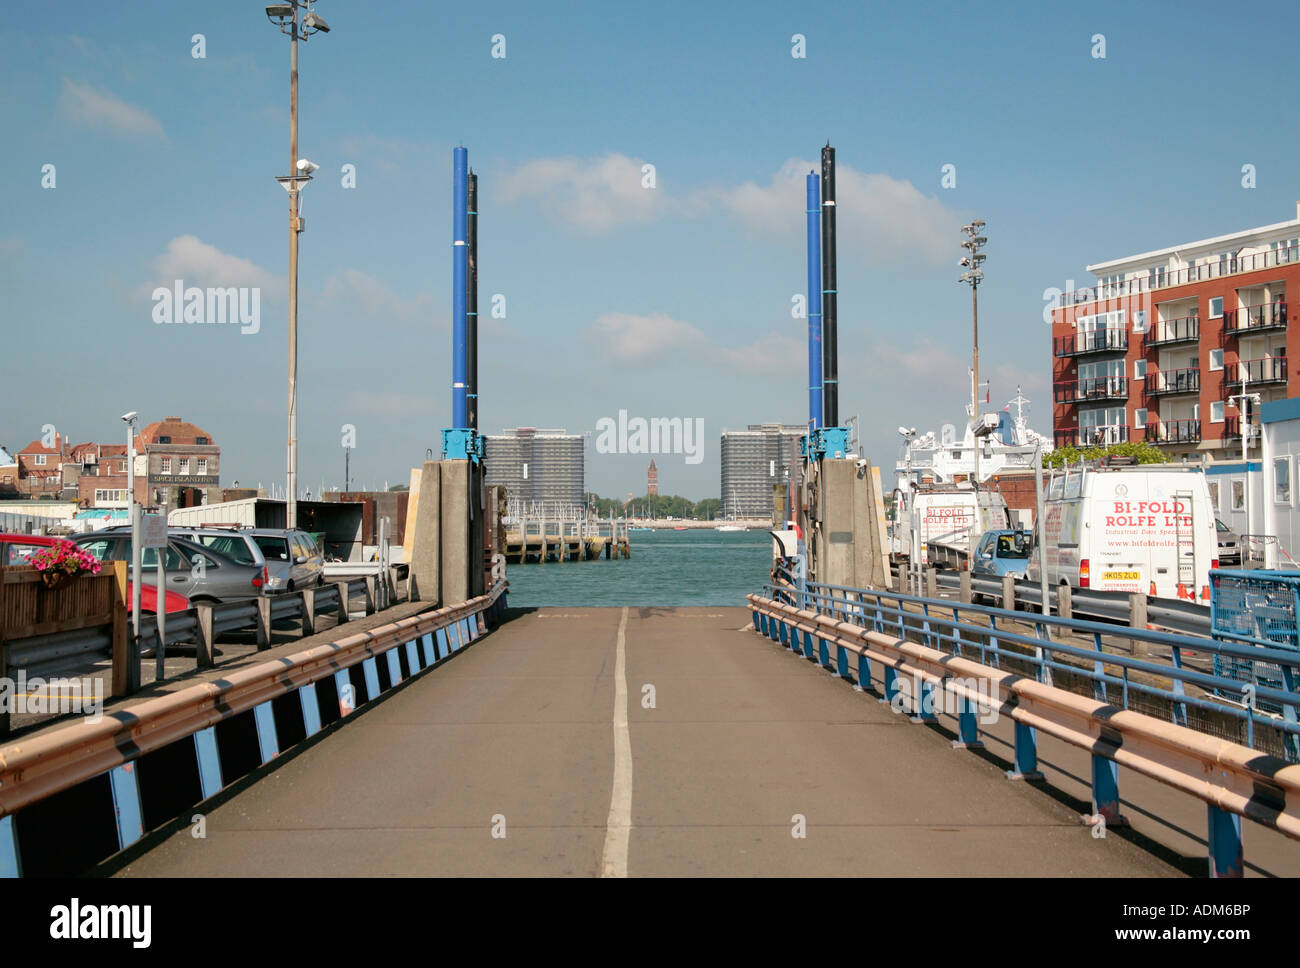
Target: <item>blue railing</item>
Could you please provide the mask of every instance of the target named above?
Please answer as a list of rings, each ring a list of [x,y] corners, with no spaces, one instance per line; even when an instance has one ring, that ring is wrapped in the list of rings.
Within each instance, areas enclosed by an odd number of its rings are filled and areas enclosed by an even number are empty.
[[[1245,723],[1245,745],[1256,750],[1256,726],[1279,731],[1283,756],[1290,762],[1300,762],[1300,724],[1296,721],[1300,700],[1300,653],[1293,649],[1225,641],[1010,610],[929,599],[898,593],[808,582],[803,590],[791,585],[765,586],[769,597],[880,633],[915,640],[932,648],[1000,668],[1004,660],[1028,665],[1038,681],[1052,685],[1054,671],[1090,680],[1094,699],[1128,708],[1136,696],[1169,703],[1171,722],[1188,727],[1188,709],[1204,710]],[[1169,664],[1106,648],[1108,638],[1143,644],[1147,650],[1169,650]],[[1232,675],[1216,674],[1220,670],[1271,666],[1283,673],[1247,683]],[[1201,671],[1186,664],[1189,654],[1209,656],[1213,671]],[[1034,635],[1013,629],[1012,623],[1034,625]],[[1061,640],[1066,635],[1091,641],[1091,647]],[[1240,696],[1241,702],[1225,701],[1214,696]],[[1146,678],[1169,680],[1168,687]],[[1205,692],[1205,697],[1188,691],[1188,687]]]

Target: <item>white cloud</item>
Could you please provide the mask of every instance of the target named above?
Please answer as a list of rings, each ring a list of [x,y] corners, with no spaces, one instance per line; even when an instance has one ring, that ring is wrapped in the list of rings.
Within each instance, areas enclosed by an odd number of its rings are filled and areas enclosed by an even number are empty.
[[[606,233],[623,224],[648,222],[662,215],[668,206],[661,187],[643,188],[642,160],[615,153],[610,153],[598,159],[548,158],[527,162],[501,179],[498,191],[503,201],[532,200],[550,218],[593,235]]]
[[[663,359],[671,354],[701,347],[707,343],[706,337],[698,328],[662,314],[643,316],[618,312],[601,315],[586,333],[598,342],[607,358],[624,362],[649,362]]]
[[[807,343],[777,332],[770,332],[759,337],[749,344],[741,347],[720,347],[717,352],[727,369],[740,369],[752,372],[777,374],[789,372],[793,360],[797,369],[798,361],[805,360],[807,355]]]
[[[72,120],[94,126],[107,128],[123,134],[165,138],[165,132],[160,121],[142,108],[129,104],[109,92],[76,83],[64,77],[60,102],[60,107],[63,114]]]
[[[440,315],[436,321],[430,292],[420,292],[408,297],[399,294],[376,277],[352,268],[346,268],[333,275],[326,281],[320,296],[321,303],[335,311],[342,310],[353,317],[377,323],[388,322],[434,321],[444,327],[447,319]]]
[[[841,259],[859,254],[870,260],[896,262],[920,259],[928,262],[957,261],[960,218],[934,197],[928,197],[907,181],[876,173],[863,173],[841,163],[836,168],[838,242]],[[764,186],[749,182],[723,195],[723,207],[755,231],[796,235],[804,231],[805,177],[810,170],[820,171],[820,164],[792,158]]]
[[[175,279],[182,279],[187,286],[208,287],[260,287],[273,293],[283,288],[284,282],[247,259],[225,253],[193,235],[183,235],[172,239],[165,250],[150,263],[154,279],[148,286],[150,292],[155,285],[170,286]]]

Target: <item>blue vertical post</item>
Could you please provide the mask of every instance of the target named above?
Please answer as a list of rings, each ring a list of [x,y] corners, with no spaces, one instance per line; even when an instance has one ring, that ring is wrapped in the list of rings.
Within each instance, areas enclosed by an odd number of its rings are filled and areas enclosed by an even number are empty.
[[[1208,818],[1208,838],[1210,869],[1210,876],[1214,878],[1241,878],[1244,873],[1244,864],[1241,821],[1240,816],[1207,804]]]
[[[467,226],[467,148],[457,147],[454,151],[453,247],[453,340],[452,367],[453,371],[452,400],[452,427],[465,429],[468,425],[467,406],[466,295],[468,272]]]
[[[1103,817],[1107,827],[1124,826],[1125,822],[1120,812],[1120,798],[1118,790],[1118,762],[1098,753],[1092,753],[1091,758],[1093,809],[1094,816],[1099,815]]]
[[[1014,724],[1014,769],[1005,773],[1009,779],[1024,780],[1042,780],[1043,776],[1037,767],[1037,742],[1035,729],[1016,720]]]
[[[821,311],[822,276],[820,247],[821,229],[821,204],[819,175],[811,171],[806,178],[807,203],[806,208],[807,230],[807,271],[809,402],[810,430],[821,429],[823,420],[823,400],[822,371],[823,357]]]

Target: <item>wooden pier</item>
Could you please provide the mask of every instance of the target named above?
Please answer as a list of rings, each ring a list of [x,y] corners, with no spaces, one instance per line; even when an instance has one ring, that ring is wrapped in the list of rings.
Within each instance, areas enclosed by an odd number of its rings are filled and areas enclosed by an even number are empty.
[[[623,558],[630,558],[629,524],[626,518],[602,519],[586,514],[584,509],[563,505],[547,507],[537,502],[526,508],[512,501],[506,517],[505,555],[508,564],[557,562]]]

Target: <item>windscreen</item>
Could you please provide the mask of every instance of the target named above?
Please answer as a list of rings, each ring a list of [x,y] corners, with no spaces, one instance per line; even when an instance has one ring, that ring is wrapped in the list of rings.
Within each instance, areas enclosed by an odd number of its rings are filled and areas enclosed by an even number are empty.
[[[283,561],[288,560],[288,545],[285,538],[272,536],[254,536],[254,539],[268,561]]]

